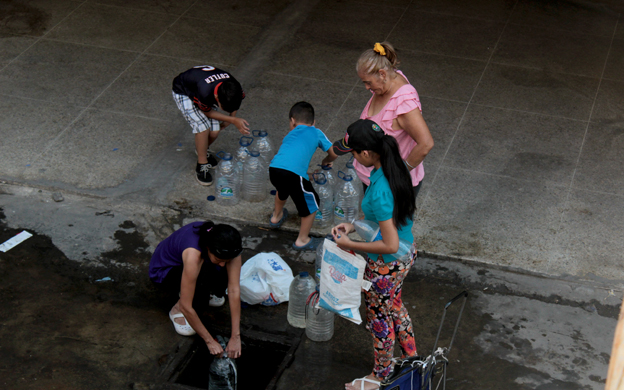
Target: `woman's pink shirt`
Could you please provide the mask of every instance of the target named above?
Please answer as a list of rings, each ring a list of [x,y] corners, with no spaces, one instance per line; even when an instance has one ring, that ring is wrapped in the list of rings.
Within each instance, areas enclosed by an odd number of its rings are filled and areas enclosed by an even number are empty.
[[[422,112],[421,105],[418,93],[401,71],[397,70],[397,73],[404,77],[408,84],[404,85],[398,89],[388,102],[376,115],[371,116],[367,115],[375,92],[360,115],[360,119],[368,119],[374,121],[383,129],[384,133],[393,136],[398,142],[401,157],[405,160],[409,155],[412,150],[417,144],[409,134],[403,130],[394,130],[392,127],[393,120],[399,116],[418,108]],[[354,159],[354,167],[360,179],[364,184],[369,185],[370,183],[369,177],[373,167],[366,168]],[[417,167],[411,170],[412,185],[415,186],[424,178],[424,168],[421,162]]]

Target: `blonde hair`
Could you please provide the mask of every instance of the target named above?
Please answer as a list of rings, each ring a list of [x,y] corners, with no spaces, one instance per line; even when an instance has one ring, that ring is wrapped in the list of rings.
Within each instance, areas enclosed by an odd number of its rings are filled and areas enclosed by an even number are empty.
[[[364,72],[367,74],[376,74],[379,70],[384,69],[390,71],[396,71],[399,63],[394,47],[388,42],[385,41],[380,44],[383,48],[385,52],[385,55],[383,55],[373,49],[366,50],[359,58],[356,65],[356,72]]]

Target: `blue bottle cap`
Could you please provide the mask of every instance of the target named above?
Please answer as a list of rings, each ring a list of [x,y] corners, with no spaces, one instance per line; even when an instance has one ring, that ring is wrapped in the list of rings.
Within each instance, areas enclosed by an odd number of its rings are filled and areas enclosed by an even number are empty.
[[[215,196],[211,195],[207,197],[207,200],[210,201],[214,201],[216,199]]]
[[[299,276],[303,278],[304,277],[308,277],[309,275],[310,274],[306,271],[301,271],[303,272],[300,272]]]
[[[276,195],[276,190],[271,190],[270,193],[272,195]]]

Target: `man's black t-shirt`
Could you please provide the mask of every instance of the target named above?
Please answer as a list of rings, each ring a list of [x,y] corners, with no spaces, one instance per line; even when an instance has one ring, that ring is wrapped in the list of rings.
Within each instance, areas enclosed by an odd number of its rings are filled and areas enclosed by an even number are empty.
[[[210,111],[213,107],[218,108],[217,102],[214,95],[215,89],[222,81],[229,79],[235,80],[231,74],[227,72],[214,67],[205,65],[207,66],[198,66],[190,69],[178,75],[173,81],[173,92],[179,94],[188,96],[202,111]]]

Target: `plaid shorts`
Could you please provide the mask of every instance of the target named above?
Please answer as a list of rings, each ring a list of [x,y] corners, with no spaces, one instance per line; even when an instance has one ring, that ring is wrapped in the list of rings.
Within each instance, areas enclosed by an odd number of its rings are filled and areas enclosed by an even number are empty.
[[[220,122],[217,120],[209,118],[194,104],[188,96],[179,94],[172,91],[173,98],[185,118],[193,129],[193,134],[201,133],[207,130],[214,131],[220,131]]]

